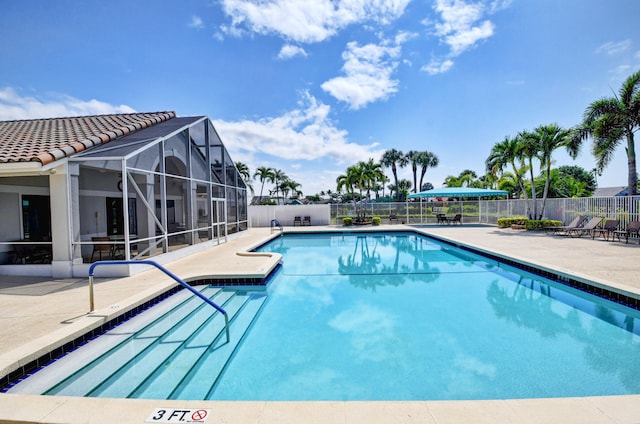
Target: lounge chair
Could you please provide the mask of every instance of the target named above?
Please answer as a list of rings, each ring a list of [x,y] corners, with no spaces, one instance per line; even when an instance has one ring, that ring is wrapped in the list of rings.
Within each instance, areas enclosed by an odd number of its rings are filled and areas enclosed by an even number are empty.
[[[302,225],[302,221],[300,216],[295,216],[294,219],[293,224],[294,228],[296,226],[300,226]]]
[[[572,237],[581,237],[585,234],[593,233],[591,232],[598,227],[603,220],[603,217],[594,217],[589,220],[583,227],[574,228],[563,231],[563,235],[568,235]]]
[[[462,220],[462,214],[456,214],[455,216],[450,218],[448,217],[446,218],[448,224],[457,224],[461,225],[462,223],[461,218]]]
[[[617,230],[619,225],[619,219],[607,219],[602,227],[598,228],[594,228],[591,233],[593,240],[598,233],[607,241],[609,240],[609,235],[613,235],[613,232]]]
[[[305,216],[302,222],[302,225],[305,226],[311,226],[311,220],[310,216]]]
[[[578,228],[583,224],[587,217],[583,215],[577,215],[568,225],[562,226],[548,226],[543,228],[546,233],[550,233],[555,234],[561,232]]]
[[[625,229],[615,230],[612,234],[612,241],[614,241],[617,235],[619,241],[623,235],[625,237],[625,241],[628,245],[628,239],[632,236],[640,237],[640,220],[632,220],[634,221],[629,221]]]

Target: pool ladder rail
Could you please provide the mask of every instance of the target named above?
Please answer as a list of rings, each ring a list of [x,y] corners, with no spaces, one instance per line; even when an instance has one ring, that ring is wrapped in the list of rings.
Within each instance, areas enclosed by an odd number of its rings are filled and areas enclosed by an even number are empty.
[[[270,223],[270,225],[271,233],[272,233],[279,230],[281,234],[283,231],[283,225],[276,219],[272,219]]]
[[[107,265],[129,265],[133,264],[150,265],[155,267],[177,282],[195,295],[214,308],[224,316],[226,337],[227,343],[230,343],[230,335],[228,314],[224,309],[195,289],[171,272],[159,264],[154,261],[148,260],[113,260],[111,261],[99,261],[92,264],[89,269],[90,312],[90,313],[94,311],[94,298],[93,283],[94,271],[98,266]]]

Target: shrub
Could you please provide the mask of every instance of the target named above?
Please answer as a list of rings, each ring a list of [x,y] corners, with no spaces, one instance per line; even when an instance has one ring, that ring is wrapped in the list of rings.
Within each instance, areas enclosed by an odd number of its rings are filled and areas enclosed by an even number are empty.
[[[374,216],[372,219],[372,225],[376,226],[381,224],[381,218],[378,216]]]
[[[514,224],[518,224],[522,222],[526,225],[529,220],[525,217],[519,217],[515,216],[517,217],[499,218],[497,223],[500,228],[509,228]]]
[[[541,220],[528,220],[526,223],[526,229],[529,230],[540,230],[546,227],[555,226],[561,226],[562,222],[557,220],[543,219]]]
[[[343,218],[343,224],[346,226],[351,226],[353,223],[353,218],[351,217],[347,217]]]

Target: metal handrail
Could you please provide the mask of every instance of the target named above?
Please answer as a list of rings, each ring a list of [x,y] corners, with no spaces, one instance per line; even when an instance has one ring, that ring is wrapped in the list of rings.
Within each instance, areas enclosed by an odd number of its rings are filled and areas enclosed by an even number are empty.
[[[89,269],[90,310],[89,313],[94,311],[93,277],[94,270],[97,266],[104,265],[127,265],[131,264],[150,265],[155,267],[163,272],[195,295],[224,315],[227,344],[230,340],[230,335],[228,314],[224,309],[195,289],[171,272],[154,261],[148,260],[114,260],[112,261],[99,261],[92,264]]]

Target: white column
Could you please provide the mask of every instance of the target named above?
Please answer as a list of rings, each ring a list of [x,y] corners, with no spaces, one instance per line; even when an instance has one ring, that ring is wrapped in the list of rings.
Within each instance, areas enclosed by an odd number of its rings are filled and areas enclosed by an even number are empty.
[[[67,163],[51,170],[49,175],[50,197],[51,215],[52,247],[53,258],[52,263],[52,277],[59,278],[68,278],[73,276],[73,265],[72,242],[71,235],[73,226],[71,224],[75,218],[76,231],[79,231],[79,212],[77,209],[78,196],[77,185],[75,191],[76,201],[74,206],[71,197],[72,190],[69,186],[68,169]],[[77,182],[77,174],[74,179]]]

